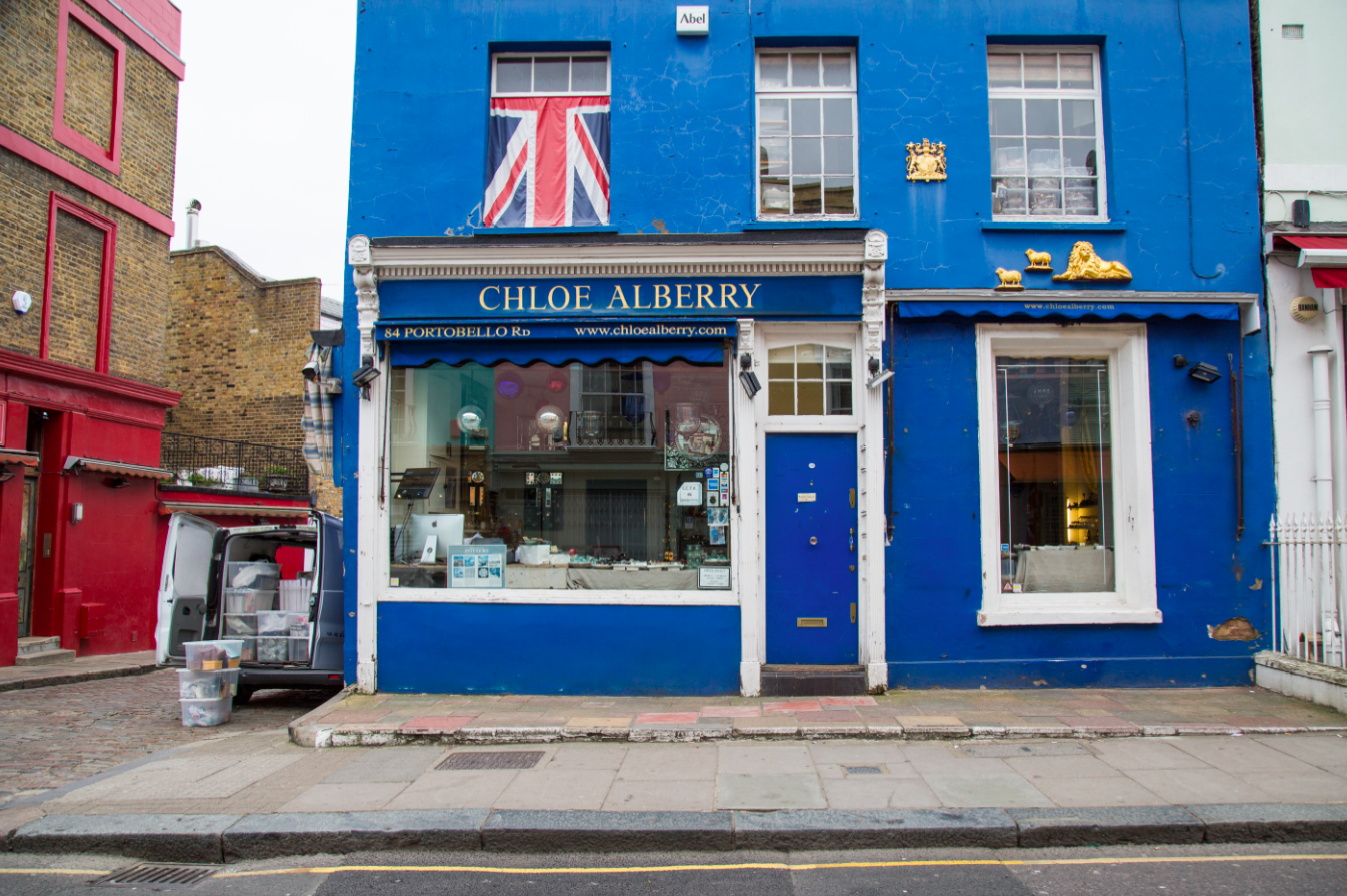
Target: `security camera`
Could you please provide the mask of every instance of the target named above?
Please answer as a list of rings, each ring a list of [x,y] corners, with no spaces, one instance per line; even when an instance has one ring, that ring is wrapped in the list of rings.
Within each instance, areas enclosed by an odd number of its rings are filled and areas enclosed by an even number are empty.
[[[318,365],[315,358],[311,358],[302,368],[302,372],[305,379],[309,381],[315,381],[318,377]]]

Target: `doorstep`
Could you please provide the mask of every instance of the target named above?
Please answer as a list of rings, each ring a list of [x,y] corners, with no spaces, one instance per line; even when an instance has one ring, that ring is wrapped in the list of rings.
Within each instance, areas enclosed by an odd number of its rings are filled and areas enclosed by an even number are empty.
[[[1347,715],[1258,688],[1209,688],[1205,689],[1116,689],[892,691],[882,696],[852,695],[781,698],[628,697],[624,696],[358,694],[348,689],[290,725],[291,740],[302,747],[324,747],[422,744],[481,744],[597,741],[618,742],[684,742],[732,739],[777,740],[848,738],[921,740],[1020,738],[1092,738],[1194,735],[1233,736],[1314,732],[1347,732]]]

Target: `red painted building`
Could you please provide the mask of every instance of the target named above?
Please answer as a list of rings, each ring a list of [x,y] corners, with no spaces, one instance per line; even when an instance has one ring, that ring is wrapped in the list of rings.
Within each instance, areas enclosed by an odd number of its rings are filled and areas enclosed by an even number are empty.
[[[21,645],[51,653],[50,639],[81,655],[152,649],[158,576],[167,513],[192,508],[222,523],[236,525],[305,511],[307,500],[186,490],[168,484],[180,475],[160,468],[165,412],[179,403],[164,354],[170,280],[169,253],[178,91],[185,67],[179,55],[180,11],[168,0],[27,0],[0,4],[0,32],[5,35],[0,70],[6,100],[0,103],[0,233],[0,666],[14,664]]]

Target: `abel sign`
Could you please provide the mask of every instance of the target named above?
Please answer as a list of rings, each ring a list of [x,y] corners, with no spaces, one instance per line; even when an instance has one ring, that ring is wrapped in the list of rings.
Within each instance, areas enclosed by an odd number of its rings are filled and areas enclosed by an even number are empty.
[[[709,6],[676,6],[676,31],[677,35],[698,36],[709,35]]]

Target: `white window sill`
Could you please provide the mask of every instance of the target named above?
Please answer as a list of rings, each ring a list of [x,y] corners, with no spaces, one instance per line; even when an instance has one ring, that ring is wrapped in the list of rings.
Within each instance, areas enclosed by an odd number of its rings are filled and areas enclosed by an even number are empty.
[[[1042,609],[979,611],[977,617],[979,627],[1025,626],[1032,625],[1133,624],[1157,624],[1163,622],[1161,610],[1156,609],[1100,608],[1093,609],[1076,607],[1052,610]]]
[[[506,604],[687,606],[730,606],[739,604],[737,589],[711,589],[691,591],[659,591],[653,590],[619,591],[552,589],[468,589],[391,587],[380,591],[377,596],[379,602]]]

